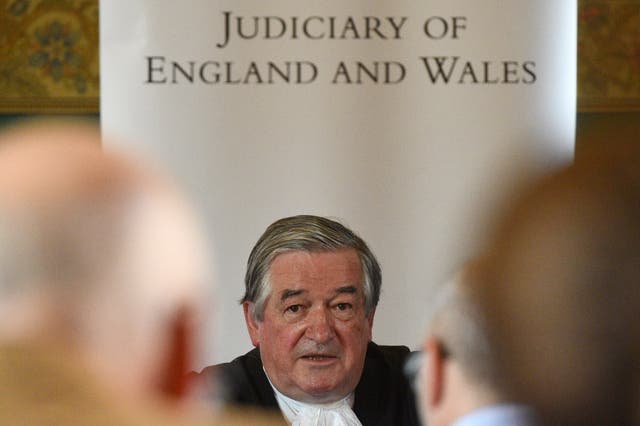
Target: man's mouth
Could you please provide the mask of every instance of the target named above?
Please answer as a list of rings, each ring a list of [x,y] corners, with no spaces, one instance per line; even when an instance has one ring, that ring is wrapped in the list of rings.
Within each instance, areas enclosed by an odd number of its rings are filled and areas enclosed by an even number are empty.
[[[303,359],[313,361],[319,361],[332,360],[337,358],[337,357],[333,355],[317,354],[313,354],[311,355],[306,355],[302,357]]]
[[[306,361],[308,361],[320,363],[325,363],[334,361],[339,358],[335,355],[321,354],[310,354],[308,355],[303,355],[301,358]]]

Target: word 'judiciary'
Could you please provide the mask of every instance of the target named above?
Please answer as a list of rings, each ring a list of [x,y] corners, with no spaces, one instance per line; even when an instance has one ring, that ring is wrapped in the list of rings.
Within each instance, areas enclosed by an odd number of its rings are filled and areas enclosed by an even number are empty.
[[[323,16],[310,16],[304,17],[292,16],[285,18],[277,16],[257,16],[247,17],[234,15],[229,11],[223,11],[223,32],[222,41],[215,45],[219,48],[225,48],[235,38],[245,40],[258,39],[263,40],[302,39],[317,40],[328,39],[351,40],[368,40],[375,39],[386,40],[391,39],[396,40],[401,39],[401,31],[408,18],[389,16],[383,18],[374,16],[349,17]]]

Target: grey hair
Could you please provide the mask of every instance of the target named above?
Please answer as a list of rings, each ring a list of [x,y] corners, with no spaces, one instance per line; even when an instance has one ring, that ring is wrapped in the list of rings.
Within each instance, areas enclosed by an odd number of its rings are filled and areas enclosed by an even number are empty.
[[[491,347],[489,331],[475,296],[478,286],[483,285],[482,280],[486,279],[479,260],[465,265],[464,269],[442,287],[434,302],[433,316],[430,322],[430,333],[441,341],[448,355],[459,363],[462,370],[472,382],[489,388],[501,394],[502,388],[494,352]]]
[[[255,319],[262,321],[266,301],[270,293],[269,269],[274,259],[280,254],[291,251],[321,252],[326,251],[333,251],[348,248],[356,249],[362,266],[364,280],[363,287],[366,315],[370,314],[378,304],[381,286],[381,269],[374,255],[365,242],[351,230],[336,221],[323,217],[308,215],[299,215],[281,219],[275,222],[268,227],[254,246],[248,259],[245,280],[245,293],[240,303],[252,302],[254,306],[251,313]]]

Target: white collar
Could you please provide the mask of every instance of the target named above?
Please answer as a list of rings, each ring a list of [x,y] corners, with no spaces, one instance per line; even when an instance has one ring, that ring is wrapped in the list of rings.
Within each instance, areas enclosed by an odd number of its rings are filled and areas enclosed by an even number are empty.
[[[341,400],[334,402],[322,404],[314,404],[301,402],[290,398],[278,391],[270,380],[268,375],[265,370],[265,374],[275,394],[279,406],[287,421],[293,426],[363,426],[352,409],[354,398],[353,392]]]
[[[529,407],[521,404],[503,403],[502,404],[490,405],[471,412],[459,418],[453,422],[454,426],[504,425],[517,426],[533,426],[538,424],[534,411]]]

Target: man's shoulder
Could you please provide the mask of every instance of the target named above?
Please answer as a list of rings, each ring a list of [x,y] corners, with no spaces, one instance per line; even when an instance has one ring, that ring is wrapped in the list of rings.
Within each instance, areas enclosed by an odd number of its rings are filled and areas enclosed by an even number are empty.
[[[355,391],[355,400],[354,411],[364,424],[395,425],[419,425],[413,392],[403,372],[404,365],[411,352],[407,346],[390,346],[380,345],[370,342],[368,346],[363,372]]]
[[[399,345],[395,346],[391,345],[378,345],[373,342],[369,342],[366,355],[367,360],[379,360],[395,367],[402,368],[407,359],[411,353],[410,349],[408,347]]]
[[[255,348],[243,355],[237,357],[229,362],[212,365],[205,368],[201,371],[200,375],[212,376],[216,376],[224,374],[237,374],[241,372],[252,371],[262,371],[262,364],[259,349]]]

